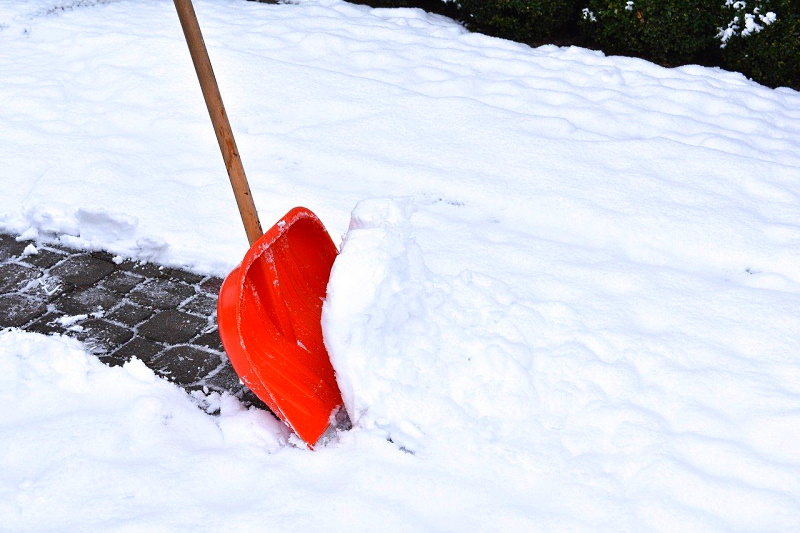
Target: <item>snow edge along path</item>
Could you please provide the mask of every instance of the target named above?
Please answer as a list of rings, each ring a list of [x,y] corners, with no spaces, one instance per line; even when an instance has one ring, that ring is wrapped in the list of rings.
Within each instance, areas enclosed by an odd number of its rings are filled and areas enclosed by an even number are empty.
[[[157,377],[136,359],[121,367],[107,367],[85,351],[75,339],[9,330],[0,332],[0,440],[0,506],[4,531],[58,530],[65,531],[183,531],[189,529],[249,531],[267,524],[274,530],[370,531],[382,527],[397,531],[441,531],[449,529],[525,529],[533,518],[488,472],[478,472],[481,484],[475,484],[472,474],[417,458],[366,432],[341,434],[339,440],[311,452],[303,447],[286,446],[290,438],[284,426],[267,413],[253,409],[244,410],[234,397],[187,392]],[[580,523],[570,517],[544,516],[536,521],[558,525]],[[220,416],[208,416],[198,405],[209,410],[221,409]]]

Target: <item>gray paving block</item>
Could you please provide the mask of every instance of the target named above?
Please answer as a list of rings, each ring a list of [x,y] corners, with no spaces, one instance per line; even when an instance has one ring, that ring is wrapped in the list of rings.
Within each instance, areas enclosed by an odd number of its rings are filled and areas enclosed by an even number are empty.
[[[128,361],[134,357],[143,361],[146,365],[151,366],[154,359],[159,354],[164,351],[164,345],[135,335],[131,340],[116,350],[112,355],[123,361]]]
[[[68,282],[83,287],[87,287],[92,285],[113,271],[115,268],[114,264],[92,256],[88,254],[83,254],[71,257],[51,269],[50,274],[58,276]]]
[[[185,300],[195,294],[194,288],[186,283],[173,281],[165,279],[151,279],[137,286],[128,295],[131,301],[141,305],[146,305],[160,309],[174,309]]]
[[[26,294],[35,298],[52,302],[57,299],[74,290],[75,286],[62,280],[61,278],[46,273],[37,279],[35,283],[28,284],[23,291]]]
[[[6,294],[19,291],[28,285],[32,281],[40,277],[42,272],[38,268],[25,266],[15,263],[4,263],[0,265],[0,293]]]
[[[181,306],[181,310],[202,316],[212,316],[216,311],[217,301],[216,297],[206,293],[200,293],[190,300],[186,302]]]
[[[112,272],[101,281],[101,285],[121,295],[126,294],[146,279],[142,276],[125,271],[116,270]]]
[[[220,352],[224,352],[224,350],[217,327],[214,330],[207,333],[202,334],[192,341],[193,344],[205,347]]]
[[[26,242],[19,242],[11,235],[0,234],[0,261],[20,256],[28,243]]]
[[[62,252],[40,247],[38,249],[38,253],[29,255],[21,258],[22,261],[31,265],[46,269],[51,267],[68,256]]]
[[[86,254],[87,252],[75,249],[68,246],[62,245],[64,244],[48,242],[45,246],[50,249],[71,255],[81,254]]]
[[[246,406],[252,406],[265,411],[272,413],[271,409],[259,398],[255,395],[252,391],[245,387],[243,387],[240,392],[234,395]]]
[[[25,329],[28,331],[39,333],[47,335],[54,334],[64,334],[66,331],[66,327],[57,320],[64,314],[58,313],[46,313],[45,315],[28,325]]]
[[[213,277],[209,277],[199,284],[200,289],[205,292],[213,294],[218,294],[222,284],[224,280],[221,278]]]
[[[95,354],[100,361],[106,365],[110,367],[116,367],[124,365],[128,361],[124,359],[113,354],[99,353],[101,354]]]
[[[193,285],[197,284],[203,280],[205,276],[197,274],[183,270],[175,269],[170,268],[165,270],[167,277],[178,281],[182,281]]]
[[[120,270],[128,271],[136,274],[150,278],[159,278],[165,275],[164,271],[165,271],[164,267],[151,263],[140,263],[129,259],[125,259],[116,266]]]
[[[109,252],[103,251],[94,251],[89,254],[95,258],[111,263],[114,263],[114,259],[115,255]]]
[[[166,310],[157,314],[139,326],[138,333],[144,336],[151,340],[173,344],[177,344],[187,342],[198,334],[203,327],[207,325],[207,320],[199,317],[175,310]]]
[[[220,369],[217,373],[205,380],[204,384],[215,390],[232,392],[244,387],[232,366],[228,363]]]
[[[176,346],[166,349],[154,362],[154,368],[171,381],[181,385],[186,385],[197,382],[205,378],[222,363],[218,354],[212,353],[193,346]]]
[[[155,313],[154,309],[146,307],[130,302],[124,302],[112,311],[105,315],[108,319],[122,324],[131,327],[137,326],[149,318]]]
[[[69,334],[74,336],[87,344],[93,352],[108,353],[112,352],[132,338],[133,332],[129,329],[112,323],[106,320],[93,318],[80,321],[77,323],[82,329],[73,333],[68,330]]]
[[[79,289],[56,300],[55,305],[64,312],[71,315],[90,314],[101,311],[107,311],[114,307],[118,303],[120,299],[118,295],[100,286],[92,286]]]
[[[40,300],[17,294],[18,295],[6,295],[0,296],[0,327],[20,327],[44,314],[47,310],[47,304]]]

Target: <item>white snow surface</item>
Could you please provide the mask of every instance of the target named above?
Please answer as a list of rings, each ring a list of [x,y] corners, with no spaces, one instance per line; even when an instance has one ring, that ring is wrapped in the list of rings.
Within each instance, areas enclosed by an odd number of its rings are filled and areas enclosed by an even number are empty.
[[[467,32],[450,20],[410,9],[376,9],[329,0],[273,5],[238,0],[194,1],[262,221],[266,227],[296,204],[312,208],[341,245],[322,314],[325,338],[354,428],[310,453],[265,412],[245,409],[232,397],[187,393],[155,376],[138,361],[108,369],[73,340],[8,330],[0,333],[0,528],[4,531],[254,531],[797,531],[800,519],[800,93],[787,89],[768,90],[735,73],[695,66],[673,69],[578,48],[530,47]],[[0,0],[0,229],[32,237],[224,276],[240,260],[248,246],[172,2],[165,0]]]

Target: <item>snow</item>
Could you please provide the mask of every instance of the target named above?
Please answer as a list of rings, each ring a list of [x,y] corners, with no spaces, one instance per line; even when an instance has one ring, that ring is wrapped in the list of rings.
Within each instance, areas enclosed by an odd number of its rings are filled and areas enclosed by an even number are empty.
[[[744,13],[744,28],[740,26],[741,21],[738,15],[733,18],[728,24],[726,28],[720,28],[717,36],[721,42],[721,47],[725,48],[731,37],[738,35],[745,37],[759,32],[777,20],[777,15],[773,12],[768,12],[764,15],[760,15],[758,7],[753,7],[753,13]],[[731,6],[737,10],[743,10],[747,7],[745,2],[734,2],[731,0],[727,0],[726,5]],[[764,27],[756,22],[756,16],[760,22],[764,24]]]
[[[546,530],[679,531],[794,530],[800,528],[800,166],[800,93],[787,89],[767,90],[738,74],[693,65],[672,69],[577,48],[530,47],[466,32],[449,20],[410,9],[374,9],[333,0],[302,0],[296,4],[196,0],[195,5],[264,227],[298,204],[313,209],[341,245],[324,308],[324,335],[354,427],[312,453],[296,445],[283,427],[262,411],[244,409],[234,398],[185,392],[156,377],[139,361],[108,369],[75,341],[11,330],[0,333],[0,507],[4,530],[246,530],[427,531]],[[238,263],[248,246],[172,2],[164,0],[0,0],[0,229],[32,237],[224,276]]]

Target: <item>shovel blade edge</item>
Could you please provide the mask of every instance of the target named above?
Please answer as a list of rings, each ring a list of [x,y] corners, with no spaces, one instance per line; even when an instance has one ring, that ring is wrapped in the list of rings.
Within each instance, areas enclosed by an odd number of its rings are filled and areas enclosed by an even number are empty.
[[[244,384],[255,394],[311,448],[331,423],[332,416],[343,404],[333,368],[323,342],[321,323],[321,311],[332,266],[337,253],[336,247],[319,219],[309,210],[299,207],[291,210],[250,247],[240,265],[227,276],[220,290],[218,302],[218,323],[221,340],[234,369]]]

